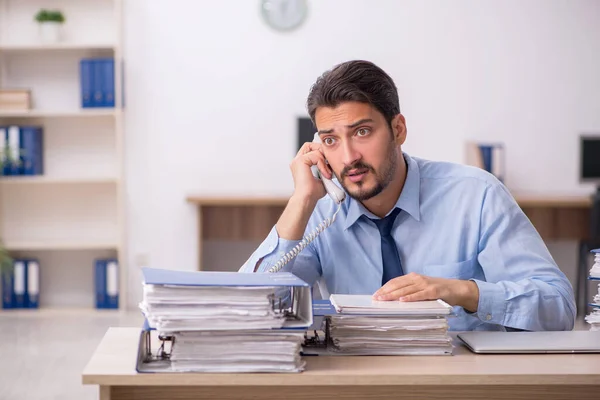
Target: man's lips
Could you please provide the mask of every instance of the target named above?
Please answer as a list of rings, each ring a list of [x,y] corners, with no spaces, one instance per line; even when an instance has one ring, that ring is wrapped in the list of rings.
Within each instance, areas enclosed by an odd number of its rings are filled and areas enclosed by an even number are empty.
[[[369,170],[367,169],[356,169],[348,171],[347,176],[350,181],[354,183],[358,182],[363,179],[363,178]]]

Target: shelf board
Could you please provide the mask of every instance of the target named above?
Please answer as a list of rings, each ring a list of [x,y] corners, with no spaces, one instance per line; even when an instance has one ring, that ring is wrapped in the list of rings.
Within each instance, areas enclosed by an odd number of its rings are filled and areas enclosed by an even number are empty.
[[[107,241],[76,241],[78,240],[70,241],[54,241],[50,240],[38,241],[10,241],[6,240],[4,245],[6,249],[10,251],[37,250],[98,250],[117,249],[118,247],[117,242]]]
[[[120,114],[122,110],[115,108],[92,108],[88,109],[82,109],[59,111],[29,110],[24,111],[12,110],[0,110],[0,118],[62,118],[85,117],[113,117]]]
[[[51,184],[114,184],[118,183],[118,179],[113,177],[50,177],[41,175],[43,176],[4,176],[0,177],[0,184],[10,184],[24,185],[33,184],[37,185],[42,184],[46,185]]]
[[[14,241],[16,242],[6,241],[5,248],[10,251],[29,250],[97,250],[116,249],[118,246],[116,242],[98,241],[91,241],[87,242],[77,241],[54,241],[49,240],[45,241]]]
[[[6,44],[0,44],[0,51],[17,51],[21,52],[34,51],[49,51],[68,50],[73,51],[96,50],[115,50],[115,46],[112,44],[96,44],[74,43],[60,43],[52,44],[34,43],[12,44],[8,43]]]

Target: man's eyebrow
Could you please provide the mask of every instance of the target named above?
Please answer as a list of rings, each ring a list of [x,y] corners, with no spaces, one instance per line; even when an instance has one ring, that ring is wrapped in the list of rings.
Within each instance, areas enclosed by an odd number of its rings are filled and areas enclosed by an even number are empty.
[[[373,122],[373,119],[369,118],[365,118],[360,120],[359,120],[351,124],[346,126],[348,128],[354,128],[364,123],[371,122]],[[318,133],[319,135],[324,134],[332,133],[333,131],[333,129],[328,129],[330,130],[319,130]]]

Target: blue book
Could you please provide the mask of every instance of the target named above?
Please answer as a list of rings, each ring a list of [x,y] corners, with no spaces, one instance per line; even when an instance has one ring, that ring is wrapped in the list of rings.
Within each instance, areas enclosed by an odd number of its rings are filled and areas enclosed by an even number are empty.
[[[204,286],[209,287],[267,287],[288,288],[294,291],[295,296],[294,301],[297,305],[296,316],[288,319],[284,322],[283,329],[305,329],[313,324],[312,299],[310,285],[291,273],[284,272],[276,273],[247,273],[212,271],[187,271],[160,269],[144,267],[142,273],[144,284],[149,285],[187,286],[198,287]]]
[[[5,309],[9,309],[14,308],[14,270],[11,269],[10,271],[2,271],[1,282],[2,280],[2,307]]]
[[[14,289],[14,308],[25,308],[27,303],[26,300],[26,289],[27,275],[26,260],[20,259],[15,259],[13,264],[14,274],[13,291]]]
[[[106,299],[105,308],[114,309],[118,309],[119,299],[119,283],[118,274],[119,276],[118,261],[115,259],[106,259],[105,262],[105,275],[106,279],[105,286]]]
[[[102,85],[103,97],[104,101],[103,106],[111,108],[115,107],[115,66],[114,59],[101,59],[102,73]]]
[[[483,168],[488,172],[492,173],[492,155],[493,147],[488,145],[479,145],[483,163]]]
[[[81,102],[81,108],[90,108],[94,107],[93,98],[93,67],[92,60],[88,59],[81,59],[79,64],[80,72],[80,80]]]
[[[20,171],[21,175],[42,175],[44,170],[43,163],[44,158],[43,153],[43,128],[39,126],[20,126]]]
[[[27,267],[26,274],[27,278],[26,295],[26,308],[39,308],[40,280],[40,273],[39,260],[35,259],[27,259]]]
[[[106,280],[106,260],[102,259],[96,259],[95,262],[95,273],[94,278],[95,294],[96,294],[95,298],[96,308],[101,309],[107,308]]]
[[[102,84],[103,76],[102,59],[91,59],[92,67],[92,107],[98,108],[99,107],[104,107],[105,102],[103,88],[103,82]]]

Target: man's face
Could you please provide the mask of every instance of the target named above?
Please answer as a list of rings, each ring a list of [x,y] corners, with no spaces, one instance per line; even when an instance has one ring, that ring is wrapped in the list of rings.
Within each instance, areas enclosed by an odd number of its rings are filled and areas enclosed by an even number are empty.
[[[398,161],[397,157],[398,143],[383,115],[370,105],[357,102],[346,102],[334,107],[319,107],[315,114],[315,120],[323,146],[323,153],[338,180],[349,195],[360,201],[365,201],[381,193],[394,178]]]

